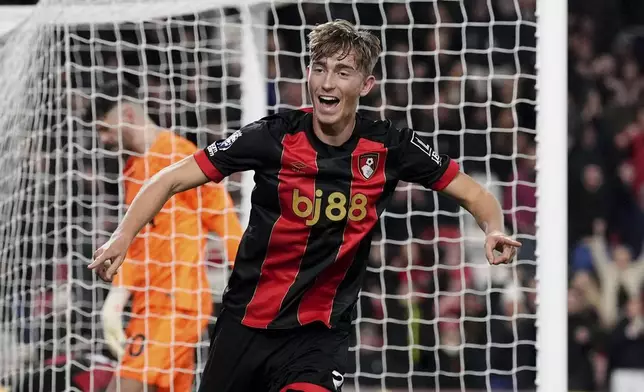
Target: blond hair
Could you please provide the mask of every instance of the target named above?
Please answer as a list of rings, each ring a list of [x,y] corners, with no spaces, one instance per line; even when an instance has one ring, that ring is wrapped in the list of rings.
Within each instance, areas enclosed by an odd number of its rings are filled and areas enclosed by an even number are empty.
[[[325,57],[332,56],[339,53],[340,59],[344,58],[353,52],[358,70],[365,75],[370,75],[374,68],[381,52],[380,40],[372,34],[366,31],[357,29],[354,25],[345,20],[336,20],[316,26],[308,35],[311,62],[318,61]]]

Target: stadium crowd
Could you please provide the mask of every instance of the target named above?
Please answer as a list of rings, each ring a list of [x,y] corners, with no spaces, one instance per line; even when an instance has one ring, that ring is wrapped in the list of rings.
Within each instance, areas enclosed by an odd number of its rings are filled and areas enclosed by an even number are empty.
[[[571,390],[589,391],[609,385],[617,372],[644,371],[644,331],[641,327],[643,313],[642,300],[644,277],[642,242],[644,238],[644,110],[643,37],[640,25],[644,22],[644,4],[636,1],[613,2],[601,1],[571,1],[569,19],[569,207],[570,284],[568,298],[569,316],[569,376]]]
[[[408,4],[304,4],[280,7],[271,13],[267,41],[268,102],[272,112],[307,106],[303,67],[306,62],[302,25],[312,26],[330,17],[361,21],[381,37],[385,53],[375,72],[382,82],[360,104],[364,116],[390,118],[397,126],[414,128],[432,135],[440,151],[458,159],[465,171],[483,181],[503,201],[508,229],[524,244],[514,267],[487,267],[475,223],[466,219],[453,202],[409,184],[402,184],[376,233],[358,314],[352,372],[359,371],[359,384],[394,387],[482,390],[534,390],[536,369],[535,286],[535,98],[535,0],[465,0],[461,2],[412,2]],[[604,390],[617,369],[644,369],[644,309],[642,305],[644,217],[644,34],[636,25],[644,22],[644,6],[638,0],[570,0],[569,67],[569,373],[570,391]],[[145,94],[150,112],[160,126],[174,129],[202,147],[240,125],[240,63],[233,48],[227,51],[216,26],[229,23],[229,37],[239,26],[215,11],[174,19],[169,28],[166,22],[119,26],[92,32],[88,26],[73,29],[71,52],[72,114],[79,114],[87,103],[92,84],[117,75],[140,87]],[[113,230],[119,211],[118,175],[123,164],[96,149],[96,137],[76,120],[73,139],[78,157],[73,168],[45,164],[51,175],[72,169],[77,173],[72,210],[76,252],[88,260],[94,247]],[[34,320],[46,320],[45,336],[26,331],[24,338],[45,340],[43,356],[55,358],[56,342],[64,340],[65,328],[55,324],[61,317],[47,294],[24,299],[46,305],[27,310]],[[81,304],[71,312],[73,333],[90,339],[101,335],[93,308],[100,307],[103,295],[77,283],[72,291]],[[24,273],[42,287],[68,274],[54,265],[42,271],[26,269]],[[68,206],[42,212],[53,221],[45,231],[55,237],[65,231]],[[47,243],[37,257],[60,258],[60,244]],[[51,129],[64,134],[67,121],[55,116],[44,123]],[[93,280],[80,261],[71,274],[80,282]],[[65,152],[64,138],[53,137],[43,148]],[[96,36],[93,51],[88,51],[89,36]],[[134,49],[145,35],[145,50]],[[117,46],[116,41],[133,42],[134,46]],[[213,251],[213,265],[220,257]]]

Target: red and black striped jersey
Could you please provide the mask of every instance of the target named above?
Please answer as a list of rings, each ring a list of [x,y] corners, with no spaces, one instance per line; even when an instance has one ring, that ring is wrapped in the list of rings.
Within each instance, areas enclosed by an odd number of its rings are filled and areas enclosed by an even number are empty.
[[[256,185],[252,193],[249,224],[240,243],[234,268],[224,295],[223,308],[249,327],[274,329],[291,328],[319,321],[330,327],[346,327],[350,325],[365,271],[370,248],[372,230],[393,195],[398,181],[413,182],[435,190],[443,189],[459,172],[458,165],[447,156],[439,154],[412,129],[396,129],[389,121],[373,121],[357,115],[354,133],[346,143],[338,147],[323,144],[313,133],[311,110],[295,110],[266,117],[240,129],[226,139],[217,141],[194,155],[202,171],[216,183],[234,172],[253,170]]]

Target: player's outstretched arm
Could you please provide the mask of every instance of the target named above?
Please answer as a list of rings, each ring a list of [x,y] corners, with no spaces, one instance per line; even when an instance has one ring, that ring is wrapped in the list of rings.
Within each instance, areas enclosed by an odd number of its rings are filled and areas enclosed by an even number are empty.
[[[441,192],[457,200],[476,220],[479,225],[486,235],[485,245],[486,257],[491,264],[502,264],[511,262],[516,254],[517,249],[522,244],[503,233],[503,215],[501,207],[497,199],[481,185],[466,174],[459,172],[454,178]],[[494,254],[494,249],[502,254],[495,256]]]
[[[108,242],[98,249],[94,254],[94,261],[89,265],[90,269],[96,270],[98,275],[105,281],[111,281],[125,258],[127,250],[131,242],[144,226],[151,221],[169,199],[175,194],[205,184],[209,180],[198,165],[193,156],[189,156],[178,162],[167,167],[156,174],[143,186],[129,207],[127,212]]]

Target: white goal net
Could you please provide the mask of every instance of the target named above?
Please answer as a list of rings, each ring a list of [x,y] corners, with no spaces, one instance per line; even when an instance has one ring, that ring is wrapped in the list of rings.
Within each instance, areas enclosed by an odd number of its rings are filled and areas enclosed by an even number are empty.
[[[472,218],[452,201],[416,185],[401,183],[376,232],[353,333],[345,390],[375,391],[384,389],[457,391],[534,390],[537,372],[536,349],[536,110],[536,0],[461,0],[449,1],[323,0],[218,5],[218,1],[113,1],[52,0],[41,4],[0,37],[0,167],[2,171],[0,209],[0,385],[20,391],[101,390],[117,365],[104,343],[99,313],[109,287],[86,269],[94,250],[107,240],[123,213],[124,155],[104,149],[93,125],[80,118],[102,85],[113,80],[134,84],[155,122],[202,147],[264,114],[307,106],[305,36],[314,25],[334,19],[348,19],[380,38],[384,52],[375,70],[379,83],[361,102],[360,110],[368,117],[391,119],[398,127],[410,127],[429,137],[441,153],[449,154],[502,201],[508,230],[524,243],[516,262],[509,266],[488,267],[483,250],[483,237]],[[219,238],[211,234],[206,260],[215,302],[224,289],[227,275]],[[248,211],[247,197],[253,185],[246,173],[225,180],[243,220]],[[209,332],[205,330],[196,351],[195,388],[206,357]]]

